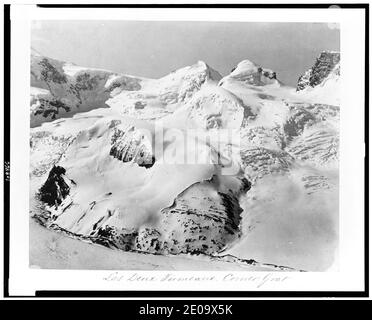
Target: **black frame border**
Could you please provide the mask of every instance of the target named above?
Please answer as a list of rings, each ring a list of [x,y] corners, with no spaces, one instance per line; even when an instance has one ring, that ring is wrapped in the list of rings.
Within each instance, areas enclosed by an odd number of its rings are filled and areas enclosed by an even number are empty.
[[[11,71],[10,67],[11,59],[11,31],[10,4],[4,4],[4,127],[4,200],[3,208],[4,212],[4,284],[3,293],[5,298],[90,298],[120,298],[131,297],[152,298],[181,297],[185,298],[200,297],[227,297],[266,298],[271,297],[284,298],[297,297],[301,298],[314,297],[369,297],[369,291],[369,164],[369,91],[369,4],[364,3],[356,4],[340,4],[336,3],[312,4],[230,4],[130,4],[122,5],[110,4],[106,5],[102,4],[38,4],[37,6],[44,8],[168,8],[232,8],[251,9],[255,8],[286,9],[324,9],[334,6],[346,9],[364,9],[365,13],[365,72],[364,133],[365,151],[364,166],[365,170],[364,189],[365,206],[364,211],[364,259],[365,263],[364,270],[364,291],[63,291],[59,290],[51,291],[36,291],[34,296],[9,296],[9,241],[10,219],[10,181],[7,176],[8,170],[7,166],[10,162],[10,123],[11,118],[10,109],[11,103],[10,99],[11,93],[10,83]]]

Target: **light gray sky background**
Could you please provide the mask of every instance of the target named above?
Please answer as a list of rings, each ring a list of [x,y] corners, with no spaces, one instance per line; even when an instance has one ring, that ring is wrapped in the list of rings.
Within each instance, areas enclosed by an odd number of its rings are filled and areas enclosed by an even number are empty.
[[[340,32],[337,26],[318,23],[258,23],[236,22],[153,22],[131,21],[34,21],[32,29],[32,47],[45,56],[74,63],[83,66],[107,69],[117,72],[152,78],[159,78],[178,68],[203,60],[225,76],[241,60],[248,59],[277,72],[278,78],[286,84],[295,86],[300,75],[314,63],[315,59],[322,50],[339,50],[340,42]]]

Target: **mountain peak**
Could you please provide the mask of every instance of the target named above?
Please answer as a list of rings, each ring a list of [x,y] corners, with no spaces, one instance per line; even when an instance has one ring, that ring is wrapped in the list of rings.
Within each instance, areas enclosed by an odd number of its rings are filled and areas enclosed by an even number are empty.
[[[191,65],[177,69],[173,71],[160,79],[164,79],[162,80],[169,79],[173,79],[173,80],[177,79],[181,81],[194,78],[198,78],[202,82],[209,80],[215,81],[219,81],[222,77],[219,72],[215,70],[211,67],[205,62],[199,59],[197,62]]]
[[[206,62],[202,60],[198,60],[196,64],[203,67],[208,68],[209,68],[209,66]]]
[[[250,85],[261,86],[270,84],[279,83],[276,77],[276,72],[270,69],[262,67],[251,60],[245,59],[238,63],[238,65],[231,70],[231,73],[222,80],[221,79],[220,86],[223,81],[227,79],[227,80],[231,79],[240,81]]]
[[[207,80],[218,81],[222,78],[221,74],[217,71],[208,65],[205,61],[201,60],[198,60],[196,64],[192,65],[191,68],[195,67],[195,68],[199,70],[200,69],[203,71],[201,72],[205,72],[207,76]]]
[[[329,75],[334,73],[333,71],[339,68],[340,56],[340,52],[324,50],[318,56],[313,66],[309,69],[302,75],[300,77],[298,81],[297,87],[297,91],[303,90],[310,87],[315,87],[322,83]]]

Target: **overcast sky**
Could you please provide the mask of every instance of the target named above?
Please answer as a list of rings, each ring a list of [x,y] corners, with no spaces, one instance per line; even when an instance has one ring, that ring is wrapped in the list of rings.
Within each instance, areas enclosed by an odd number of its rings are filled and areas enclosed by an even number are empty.
[[[203,60],[225,76],[241,60],[248,59],[277,72],[279,80],[293,86],[297,83],[299,75],[311,66],[319,53],[323,50],[340,50],[339,30],[336,26],[317,23],[277,23],[205,22],[153,22],[111,21],[35,21],[32,28],[32,47],[45,56],[71,62],[83,66],[108,69],[117,72],[152,78],[159,78],[178,68]]]

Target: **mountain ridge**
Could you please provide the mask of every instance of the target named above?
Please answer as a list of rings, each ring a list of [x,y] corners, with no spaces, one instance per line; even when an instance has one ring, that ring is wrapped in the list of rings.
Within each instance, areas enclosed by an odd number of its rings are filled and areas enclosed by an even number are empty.
[[[338,184],[338,167],[339,105],[326,104],[311,91],[322,89],[328,77],[340,77],[333,71],[338,62],[326,58],[317,64],[323,78],[317,77],[311,88],[298,91],[281,83],[275,71],[265,68],[245,59],[225,78],[203,61],[178,69],[159,79],[138,78],[102,70],[84,68],[36,55],[32,61],[31,72],[31,176],[30,195],[38,210],[32,212],[34,217],[52,229],[65,230],[72,235],[95,238],[96,243],[127,251],[139,250],[154,254],[175,255],[182,253],[201,253],[207,256],[217,254],[231,254],[242,260],[270,261],[277,265],[288,265],[296,269],[316,270],[329,268],[332,256],[317,266],[306,257],[320,257],[322,244],[329,251],[334,247],[336,236],[326,242],[323,228],[303,229],[305,237],[301,237],[291,220],[301,219],[316,227],[315,217],[325,215],[324,222],[333,233],[334,208],[325,206],[325,195],[336,196]],[[296,192],[303,203],[298,204],[299,217],[286,219],[287,228],[292,231],[300,258],[294,257],[282,238],[274,239],[280,232],[275,226],[282,217],[294,213],[281,202],[287,195],[282,193],[279,186],[284,185],[291,192]],[[267,228],[271,230],[265,242],[271,245],[261,252],[256,252],[250,243],[259,244],[261,233]],[[288,250],[289,261],[272,251],[274,240],[281,244],[281,250]],[[184,161],[184,155],[196,154],[201,162],[189,163]],[[316,199],[316,209],[303,205],[310,199]],[[276,203],[282,214],[276,218],[271,203]],[[312,239],[319,245],[309,249],[307,241]],[[164,141],[154,139],[160,131],[164,134]],[[163,153],[157,153],[151,148],[162,146]]]

